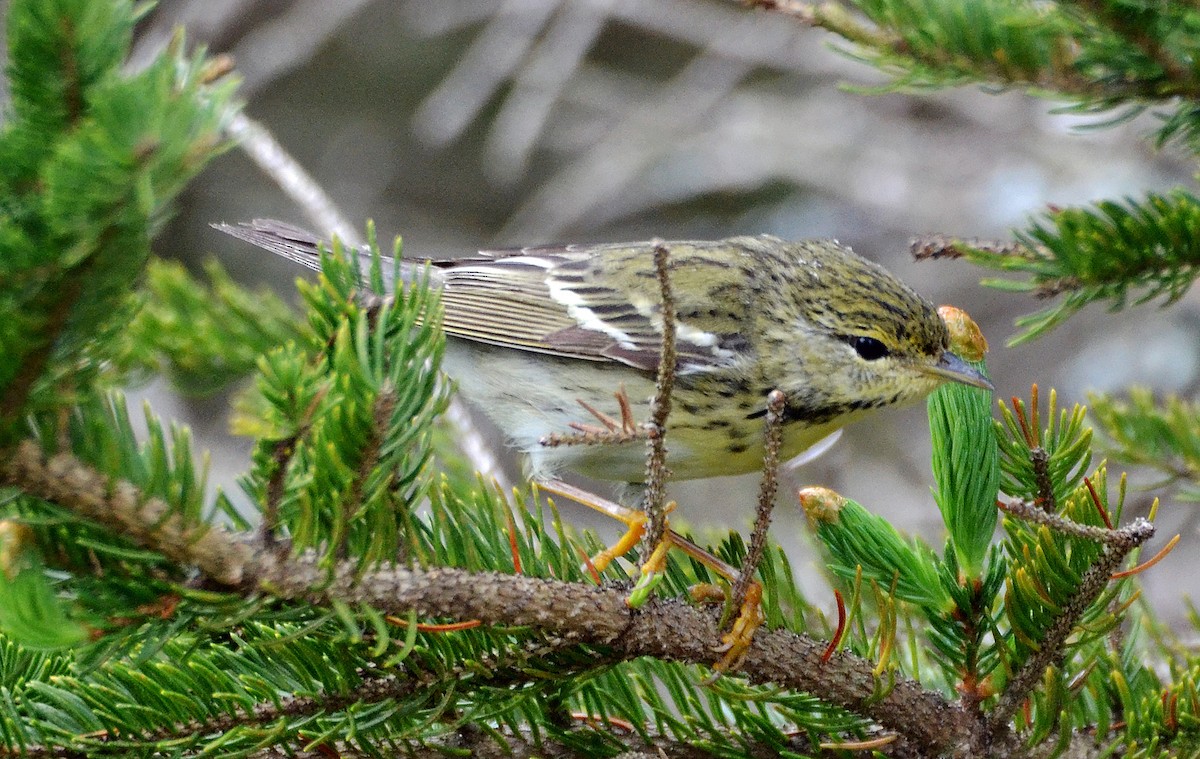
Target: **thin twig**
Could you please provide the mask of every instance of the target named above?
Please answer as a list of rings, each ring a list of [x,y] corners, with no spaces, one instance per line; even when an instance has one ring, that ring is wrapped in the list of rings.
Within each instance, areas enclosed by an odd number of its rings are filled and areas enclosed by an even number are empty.
[[[652,424],[643,425],[636,422],[627,393],[623,386],[614,394],[620,411],[620,419],[615,419],[581,399],[576,399],[577,403],[600,422],[602,426],[572,422],[568,425],[576,432],[570,433],[550,433],[539,440],[539,445],[546,447],[553,447],[583,445],[611,445],[650,439],[657,429]]]
[[[475,471],[488,478],[494,479],[502,491],[512,490],[513,484],[498,461],[494,450],[478,426],[464,403],[456,396],[451,396],[444,415],[455,431],[455,443]]]
[[[1029,460],[1032,467],[1037,493],[1035,503],[1047,513],[1054,514],[1058,513],[1058,506],[1049,469],[1050,455],[1042,446],[1035,446],[1029,450]]]
[[[292,435],[275,442],[272,448],[272,461],[274,468],[267,482],[265,496],[260,521],[257,530],[260,543],[269,548],[276,544],[280,509],[289,466],[296,451],[296,444],[307,435],[311,427],[313,415],[326,395],[328,389],[323,389],[317,392],[305,410],[302,421]]]
[[[1020,500],[1014,500],[999,504],[1006,514],[1029,522],[1046,525],[1061,533],[1109,545],[1122,545],[1128,540],[1121,530],[1128,530],[1145,520],[1140,520],[1125,528],[1114,530],[1079,523],[1061,516],[1044,511],[1039,505]]]
[[[280,505],[284,494],[284,487],[289,464],[295,452],[300,435],[294,434],[274,442],[272,446],[272,463],[273,469],[266,485],[261,516],[257,529],[260,543],[269,548],[275,544],[277,537],[276,532],[279,522]]]
[[[239,111],[230,120],[226,127],[227,134],[235,140],[242,150],[289,198],[293,200],[323,233],[335,235],[350,247],[359,248],[365,243],[354,226],[348,223],[332,199],[306,170],[288,153],[267,128]]]
[[[941,235],[931,235],[912,239],[910,243],[910,252],[916,260],[956,259],[969,256],[973,250],[1033,263],[1051,259],[1053,255],[1043,247],[1032,248],[1016,242],[1002,242],[969,238],[958,238]],[[1071,276],[1048,277],[1044,272],[1037,277],[1036,286],[1030,291],[1035,298],[1048,299],[1065,292],[1081,289],[1085,284],[1079,277]]]
[[[654,263],[661,296],[662,339],[654,400],[651,404],[651,416],[649,427],[646,484],[642,508],[647,515],[647,528],[642,540],[643,556],[648,557],[664,538],[666,530],[665,489],[669,471],[666,464],[667,452],[665,441],[666,425],[671,409],[671,396],[676,374],[676,307],[668,270],[669,248],[661,241],[654,241]]]
[[[966,255],[970,249],[981,250],[989,253],[1027,259],[1031,258],[1032,254],[1029,248],[1017,242],[1005,242],[975,238],[960,238],[943,235],[929,235],[913,238],[910,242],[910,254],[917,260],[957,259]]]
[[[378,465],[381,448],[387,437],[397,403],[396,393],[390,382],[385,382],[374,401],[372,412],[372,420],[369,438],[362,445],[362,455],[349,491],[344,499],[339,499],[338,510],[338,521],[333,539],[335,543],[335,555],[340,559],[348,558],[351,523],[362,501],[364,487],[374,468]]]
[[[786,396],[781,390],[773,390],[768,396],[764,432],[764,460],[756,512],[756,518],[748,550],[731,593],[731,608],[740,608],[745,600],[746,592],[761,561],[767,544],[767,537],[778,487],[778,480],[783,429],[783,413],[786,403]]]

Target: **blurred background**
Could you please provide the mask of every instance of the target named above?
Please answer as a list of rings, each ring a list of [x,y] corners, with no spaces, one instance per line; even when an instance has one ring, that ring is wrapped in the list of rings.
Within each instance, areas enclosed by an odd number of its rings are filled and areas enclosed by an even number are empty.
[[[1142,138],[1148,121],[1090,130],[1096,119],[1053,113],[1054,104],[1018,93],[950,92],[871,95],[882,75],[839,51],[839,41],[782,15],[749,11],[728,0],[475,0],[471,2],[339,0],[162,0],[140,26],[142,52],[164,44],[176,24],[187,26],[190,41],[235,56],[249,116],[262,122],[315,177],[355,227],[374,218],[382,241],[402,234],[407,255],[451,258],[489,245],[720,237],[751,233],[836,238],[891,269],[935,302],[959,305],[973,315],[993,344],[989,363],[1000,397],[1028,397],[1031,382],[1057,388],[1061,405],[1085,401],[1087,391],[1139,384],[1195,396],[1200,381],[1200,300],[1194,292],[1170,310],[1145,307],[1114,315],[1091,309],[1032,345],[1006,348],[1014,316],[1037,308],[1037,302],[979,287],[980,271],[960,262],[912,262],[908,240],[929,233],[1002,238],[1048,204],[1069,205],[1189,184],[1195,167],[1169,148],[1158,152]],[[941,520],[930,496],[929,443],[923,407],[887,412],[849,429],[831,452],[791,472],[794,483],[831,486],[940,548]],[[213,254],[245,284],[267,283],[290,297],[298,268],[212,231],[209,222],[274,217],[313,227],[311,219],[236,149],[216,163],[191,189],[156,250],[194,266]],[[213,451],[214,476],[227,486],[247,465],[249,444],[227,435],[227,398],[183,399],[156,382],[144,390],[162,415],[186,420]],[[1184,546],[1144,578],[1166,617],[1182,617],[1182,596],[1200,586],[1192,564],[1198,524],[1191,505],[1167,501],[1152,552],[1176,532],[1184,533]],[[748,528],[757,477],[679,484],[680,513],[694,524]],[[814,551],[804,549],[804,518],[785,492],[772,530],[801,568],[815,569]],[[1154,492],[1131,492],[1128,514],[1145,513]],[[806,582],[815,602],[826,603],[830,596],[815,570]],[[496,439],[497,455],[517,481],[520,464]],[[574,516],[615,535],[615,526],[585,514]]]

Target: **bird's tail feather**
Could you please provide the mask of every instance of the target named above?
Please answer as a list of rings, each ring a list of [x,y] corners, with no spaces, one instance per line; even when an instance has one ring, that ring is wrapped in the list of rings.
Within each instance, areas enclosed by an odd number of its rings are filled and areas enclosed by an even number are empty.
[[[245,241],[314,270],[320,270],[320,252],[322,248],[331,249],[330,243],[312,232],[285,222],[268,219],[256,219],[250,222],[244,222],[234,225],[223,223],[212,223],[213,228]],[[400,268],[400,279],[406,283],[415,278],[424,267],[414,266],[408,262],[402,262]],[[359,257],[359,265],[363,272],[369,271],[371,253],[367,245],[353,249]],[[390,287],[392,276],[392,257],[382,256],[382,268],[385,281]]]

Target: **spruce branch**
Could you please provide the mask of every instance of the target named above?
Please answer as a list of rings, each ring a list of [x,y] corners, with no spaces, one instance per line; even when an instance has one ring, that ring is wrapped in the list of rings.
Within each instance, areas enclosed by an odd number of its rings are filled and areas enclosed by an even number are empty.
[[[541,734],[531,729],[517,730],[510,726],[494,731],[480,729],[467,725],[440,739],[426,742],[425,746],[407,746],[404,753],[405,759],[444,759],[448,756],[468,756],[472,759],[513,759],[517,757],[535,757],[539,759],[595,759],[597,753],[592,744],[581,745],[573,736],[590,737],[593,733],[584,731],[605,730],[627,750],[614,755],[614,759],[723,759],[728,753],[715,747],[711,749],[655,734],[642,735],[623,725],[603,725],[582,715],[573,715],[577,724],[558,734]],[[819,759],[843,759],[851,749],[823,748],[815,751],[803,736],[794,736],[783,746],[742,746],[738,756],[748,759],[777,759],[785,749],[795,755]],[[274,748],[248,755],[248,759],[329,759],[329,749],[335,750],[338,759],[377,759],[378,753],[359,750],[352,746],[332,745],[321,751],[284,751]],[[920,759],[920,753],[895,741],[878,750],[878,755],[898,759]]]
[[[76,268],[71,277],[55,288],[52,301],[45,309],[45,317],[36,340],[26,355],[19,358],[19,368],[0,394],[0,423],[8,424],[23,412],[34,385],[41,377],[53,354],[53,346],[67,328],[71,314],[82,293],[89,277],[91,267],[86,264]]]
[[[1090,396],[1092,415],[1103,432],[1110,454],[1122,461],[1156,468],[1168,478],[1168,483],[1182,484],[1180,498],[1200,502],[1200,402],[1193,402],[1177,396],[1157,397],[1146,388],[1132,388],[1124,399],[1097,394]]]
[[[0,279],[3,283],[3,321],[17,326],[4,331],[0,375],[0,421],[7,444],[15,443],[25,413],[69,406],[67,387],[89,387],[108,359],[130,309],[129,294],[142,271],[149,249],[149,232],[185,182],[220,151],[219,128],[230,107],[230,85],[210,80],[215,70],[200,56],[185,56],[182,34],[145,69],[130,72],[123,67],[136,17],[132,2],[64,2],[47,5],[37,0],[17,0],[7,7],[13,101],[0,137],[0,179],[5,211],[0,217]]]
[[[1159,67],[1163,83],[1174,83],[1191,91],[1192,96],[1196,95],[1196,73],[1173,54],[1164,43],[1163,33],[1175,19],[1164,18],[1160,10],[1152,4],[1144,5],[1135,10],[1127,5],[1121,5],[1103,0],[1068,0],[1060,3],[1065,7],[1075,6],[1092,17],[1142,53],[1148,61]]]
[[[1200,200],[1182,188],[1122,202],[1103,201],[1091,207],[1051,208],[1025,230],[1017,232],[1016,244],[958,240],[941,236],[915,239],[911,248],[918,258],[962,258],[990,269],[1022,275],[1022,279],[986,279],[983,284],[1003,290],[1029,293],[1040,300],[1061,297],[1060,302],[1016,321],[1023,331],[1009,341],[1015,345],[1041,335],[1092,302],[1106,302],[1113,312],[1158,299],[1169,305],[1181,298],[1200,274]]]
[[[238,285],[214,259],[204,263],[205,281],[191,275],[182,264],[151,258],[147,266],[134,317],[122,332],[122,354],[114,362],[118,380],[135,371],[146,374],[166,368],[175,384],[189,394],[203,396],[214,394],[251,373],[261,355],[277,346],[300,337],[301,331],[291,308],[266,288],[253,291]]]
[[[466,680],[478,687],[499,690],[529,684],[529,668],[546,668],[549,662],[562,675],[576,674],[604,666],[609,663],[602,657],[579,658],[571,661],[556,661],[554,653],[566,646],[562,642],[535,640],[516,650],[510,650],[488,662],[476,657],[469,665],[457,664],[432,668],[405,663],[390,667],[384,671],[370,670],[350,687],[303,696],[289,695],[265,698],[244,709],[214,709],[204,718],[176,724],[165,724],[133,736],[112,732],[84,737],[80,743],[89,753],[113,753],[164,744],[177,746],[207,735],[225,735],[236,730],[258,736],[257,745],[265,739],[277,744],[298,732],[302,744],[315,745],[303,735],[315,718],[338,719],[335,715],[358,712],[373,706],[401,705],[419,695],[450,692]],[[29,748],[23,757],[71,756],[67,749],[46,746]],[[509,748],[500,736],[490,733],[477,735],[477,746],[482,749],[489,744],[496,749]],[[442,745],[453,745],[462,732],[450,734],[442,739]],[[469,722],[460,729],[470,732]],[[673,746],[675,742],[663,740],[664,745]],[[438,746],[440,741],[429,742],[430,747]],[[0,757],[7,755],[0,748]]]
[[[743,0],[748,5],[789,15],[808,25],[826,29],[858,46],[858,53],[895,78],[889,89],[908,87],[942,87],[971,83],[1027,88],[1035,93],[1075,99],[1081,109],[1096,111],[1122,107],[1132,100],[1166,103],[1173,98],[1200,98],[1200,76],[1176,59],[1160,37],[1179,28],[1183,14],[1157,20],[1156,29],[1130,21],[1126,6],[1118,9],[1098,0],[1045,4],[982,2],[966,4],[947,2],[913,2],[909,0],[854,0],[819,2],[800,0]],[[1186,50],[1189,40],[1183,34],[1178,46]]]
[[[1001,403],[1001,421],[996,425],[1001,454],[1002,478],[1000,490],[1008,495],[1032,501],[1048,512],[1064,502],[1082,483],[1092,456],[1092,429],[1085,425],[1085,409],[1077,404],[1069,409],[1058,409],[1056,391],[1051,389],[1045,413],[1046,425],[1041,425],[1040,390],[1036,384],[1031,387],[1030,405],[1015,396],[1011,398],[1011,405]]]
[[[1084,531],[1087,525],[1075,525],[1069,529],[1073,535],[1085,534],[1093,539],[1101,539],[1100,535],[1093,536],[1093,531],[1101,533],[1105,548],[1101,555],[1087,570],[1081,579],[1075,593],[1046,630],[1037,650],[1009,680],[1000,699],[987,718],[989,729],[997,731],[1007,730],[1009,721],[1042,678],[1047,668],[1061,667],[1066,654],[1066,642],[1084,615],[1105,589],[1127,555],[1152,537],[1155,531],[1153,525],[1145,520],[1139,519],[1124,527],[1109,531],[1096,528]],[[1049,524],[1052,517],[1040,509],[1026,505],[1008,512]]]
[[[848,581],[866,580],[890,589],[895,598],[915,604],[939,614],[949,611],[953,606],[953,600],[939,578],[935,558],[928,547],[905,538],[888,522],[856,502],[823,487],[805,487],[798,492],[800,503],[817,535],[834,560],[828,568],[836,575]]]
[[[720,629],[712,615],[674,600],[653,600],[639,610],[628,609],[623,591],[567,582],[449,568],[416,569],[384,564],[365,571],[355,560],[329,564],[314,550],[297,557],[252,550],[246,536],[229,533],[219,527],[183,522],[162,499],[148,498],[128,482],[115,481],[67,453],[45,458],[34,441],[24,441],[0,462],[0,481],[101,523],[148,549],[158,551],[185,566],[194,566],[212,580],[240,593],[327,605],[367,606],[383,614],[406,614],[453,619],[478,619],[488,624],[527,626],[577,644],[606,647],[623,660],[647,656],[669,661],[712,663]],[[786,631],[759,632],[738,672],[749,680],[821,695],[827,701],[863,715],[902,735],[923,751],[941,753],[976,739],[971,720],[959,708],[904,677],[881,681],[871,662],[841,651],[826,660],[824,642]]]
[[[26,440],[6,452],[0,464],[0,481],[44,500],[61,505],[183,565],[194,565],[214,581],[225,585],[238,586],[247,580],[245,572],[253,557],[252,549],[219,526],[186,521],[178,514],[177,510],[160,498],[148,497],[137,487],[125,481],[114,481],[73,455],[62,453],[46,458],[37,442]]]
[[[489,624],[527,625],[578,643],[608,647],[623,658],[649,656],[665,660],[711,663],[720,632],[712,616],[674,600],[652,600],[636,611],[627,608],[623,591],[532,578],[448,569],[413,570],[394,567],[375,570],[356,580],[349,567],[337,567],[331,576],[309,556],[283,561],[268,557],[256,567],[258,586],[282,598],[301,598],[313,603],[325,603],[334,598],[353,604],[365,604],[385,612],[402,613],[414,608],[422,616],[479,619]],[[843,652],[822,663],[825,643],[784,631],[759,632],[738,671],[752,682],[775,683],[786,688],[820,694],[824,700],[868,716],[931,752],[941,752],[971,739],[971,725],[957,708],[908,679],[897,679],[889,688],[880,681],[872,663]]]

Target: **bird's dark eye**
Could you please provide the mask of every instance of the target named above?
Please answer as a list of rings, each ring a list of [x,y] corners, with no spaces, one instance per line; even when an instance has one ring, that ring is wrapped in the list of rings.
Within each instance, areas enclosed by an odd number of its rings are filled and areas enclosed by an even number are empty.
[[[869,361],[873,361],[887,356],[891,353],[886,346],[879,340],[868,336],[855,336],[850,338],[849,343],[862,359]]]

